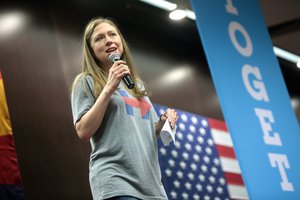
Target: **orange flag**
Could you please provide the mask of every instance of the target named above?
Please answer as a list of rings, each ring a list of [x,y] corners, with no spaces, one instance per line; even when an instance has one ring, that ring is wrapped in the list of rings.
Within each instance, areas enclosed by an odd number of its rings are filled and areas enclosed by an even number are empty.
[[[12,131],[12,130],[5,93],[3,81],[1,71],[0,72],[0,199],[7,199],[16,200],[23,199],[23,194],[21,186],[21,180],[18,163]]]

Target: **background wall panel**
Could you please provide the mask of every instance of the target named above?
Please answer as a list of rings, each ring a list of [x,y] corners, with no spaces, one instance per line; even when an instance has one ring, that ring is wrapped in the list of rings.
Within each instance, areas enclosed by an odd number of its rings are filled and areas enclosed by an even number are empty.
[[[148,9],[144,10],[137,7],[141,3],[136,1],[127,1],[125,8],[120,6],[122,1],[114,4],[109,1],[101,1],[101,3],[94,1],[66,1],[56,5],[52,2],[43,2],[43,4],[17,2],[0,2],[0,19],[16,12],[22,15],[23,25],[8,35],[0,35],[0,66],[3,76],[19,162],[26,200],[70,199],[74,200],[91,199],[88,178],[89,143],[82,142],[77,136],[73,126],[70,102],[70,89],[73,78],[80,72],[81,47],[80,40],[86,23],[92,18],[98,16],[109,16],[114,18],[118,23],[129,44],[135,63],[140,74],[151,90],[153,102],[171,107],[222,120],[223,117],[199,39],[198,34],[194,34],[196,27],[187,26],[188,20],[180,25],[172,22],[168,27],[160,27],[160,19],[156,16],[162,12],[156,9],[152,19],[143,19],[139,17],[150,11]],[[175,36],[175,32],[182,34],[179,38]]]

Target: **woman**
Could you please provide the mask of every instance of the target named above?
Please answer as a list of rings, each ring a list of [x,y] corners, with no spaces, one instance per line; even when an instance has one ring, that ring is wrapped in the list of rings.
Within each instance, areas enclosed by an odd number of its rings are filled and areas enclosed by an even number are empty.
[[[157,154],[157,138],[163,125],[167,119],[170,123],[171,127],[174,127],[178,117],[174,109],[169,109],[162,115],[158,118],[152,105],[148,97],[142,81],[135,70],[133,66],[129,50],[123,37],[116,25],[111,20],[104,18],[97,18],[90,21],[86,27],[83,38],[83,58],[82,73],[78,75],[74,82],[72,92],[72,110],[75,127],[79,137],[86,141],[90,140],[92,149],[90,160],[89,172],[92,195],[94,200],[107,199],[144,199],[148,200],[153,199],[157,200],[168,199],[161,182],[161,177]],[[128,89],[121,79],[128,74],[131,76],[136,86],[132,89]],[[121,59],[113,63],[107,58],[113,53],[121,54]]]

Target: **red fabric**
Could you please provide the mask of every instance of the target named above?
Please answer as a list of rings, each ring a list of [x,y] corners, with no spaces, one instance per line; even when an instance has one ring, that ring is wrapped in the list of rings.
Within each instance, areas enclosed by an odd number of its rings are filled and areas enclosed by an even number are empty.
[[[230,173],[231,172],[228,172],[224,173],[224,174],[226,178],[227,183],[230,184],[243,186],[244,184],[242,177],[240,174]]]
[[[232,147],[228,147],[220,145],[216,145],[217,151],[218,149],[219,156],[229,158],[236,159],[235,153],[233,148]]]
[[[14,140],[12,135],[6,135],[0,137],[0,184],[11,184],[20,185],[21,183],[21,179],[19,169],[19,167],[16,154]]]
[[[215,128],[216,129],[221,130],[227,132],[228,130],[225,122],[223,121],[218,120],[210,118],[208,118],[208,119],[210,126]]]

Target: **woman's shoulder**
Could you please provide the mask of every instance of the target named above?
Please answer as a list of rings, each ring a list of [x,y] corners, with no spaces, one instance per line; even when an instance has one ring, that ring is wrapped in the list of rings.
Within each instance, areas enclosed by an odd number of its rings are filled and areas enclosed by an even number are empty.
[[[82,73],[78,75],[77,76],[75,80],[75,82],[86,83],[93,83],[94,81],[93,77],[89,74],[83,73]]]
[[[82,73],[78,75],[77,76],[74,81],[73,86],[73,91],[76,88],[84,88],[88,86],[88,87],[93,88],[94,83],[94,79],[93,78],[90,74]]]

